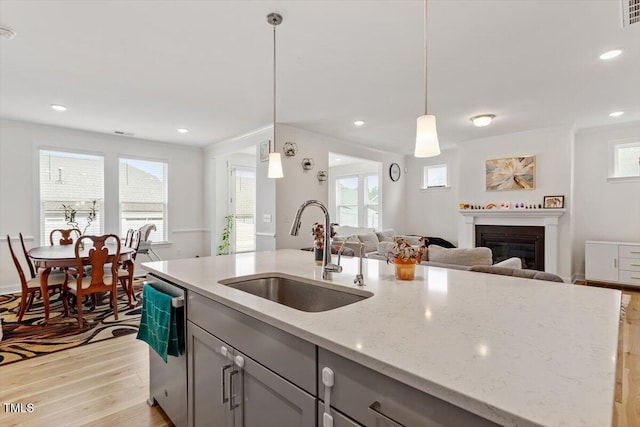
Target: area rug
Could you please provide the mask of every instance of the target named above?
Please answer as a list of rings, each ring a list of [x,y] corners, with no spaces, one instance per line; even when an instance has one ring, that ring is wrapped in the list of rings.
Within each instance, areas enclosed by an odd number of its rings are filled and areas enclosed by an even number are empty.
[[[134,308],[129,308],[126,293],[119,286],[118,299],[118,320],[115,319],[107,297],[94,308],[86,304],[83,308],[83,327],[78,329],[77,314],[70,310],[69,316],[65,317],[62,302],[59,294],[51,295],[50,300],[50,317],[47,325],[43,325],[44,317],[44,310],[41,299],[35,300],[30,310],[25,313],[21,323],[16,323],[20,300],[20,293],[0,295],[0,317],[2,321],[3,338],[0,342],[0,366],[55,352],[138,332],[142,306],[141,294],[143,279],[135,279],[134,284],[134,292],[139,300]]]
[[[628,307],[631,300],[631,295],[625,294],[623,294],[621,298],[620,319],[621,324],[625,319]]]

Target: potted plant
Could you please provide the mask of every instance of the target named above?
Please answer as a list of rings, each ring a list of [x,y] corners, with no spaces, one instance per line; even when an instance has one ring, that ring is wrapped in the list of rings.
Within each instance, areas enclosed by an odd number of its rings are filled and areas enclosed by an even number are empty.
[[[314,247],[313,245],[315,261],[317,265],[322,265],[323,260],[324,238],[324,225],[319,223],[314,223],[312,227],[312,235],[314,238]],[[334,237],[336,233],[333,231],[333,227],[331,227],[331,232],[330,237]]]
[[[415,266],[421,259],[426,247],[424,243],[426,238],[422,237],[420,239],[421,244],[417,246],[413,246],[403,237],[394,237],[394,243],[387,254],[387,263],[393,263],[395,267],[395,274],[397,279],[402,280],[413,280],[415,276]]]

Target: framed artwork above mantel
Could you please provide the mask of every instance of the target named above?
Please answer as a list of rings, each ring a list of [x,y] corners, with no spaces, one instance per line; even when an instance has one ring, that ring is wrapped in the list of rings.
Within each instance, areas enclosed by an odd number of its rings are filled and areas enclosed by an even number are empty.
[[[535,188],[535,169],[536,165],[535,156],[523,156],[519,157],[514,157],[486,160],[486,191],[492,191],[527,190]]]

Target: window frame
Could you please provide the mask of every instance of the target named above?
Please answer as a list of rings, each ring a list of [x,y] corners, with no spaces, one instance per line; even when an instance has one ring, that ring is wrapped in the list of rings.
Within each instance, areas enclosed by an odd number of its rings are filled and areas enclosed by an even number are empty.
[[[447,190],[451,188],[450,186],[449,171],[448,163],[439,163],[437,164],[423,165],[422,182],[421,190],[427,190],[432,191],[437,190]],[[446,175],[446,180],[445,185],[441,186],[429,186],[428,179],[428,173],[429,169],[443,168],[444,166]]]
[[[617,175],[617,163],[618,161],[617,150],[624,146],[640,146],[640,140],[637,138],[626,138],[624,139],[612,140],[608,142],[608,171],[607,182],[635,182],[640,181],[640,171],[638,175],[622,176]]]
[[[162,232],[165,239],[158,241],[152,241],[152,245],[160,245],[170,243],[169,234],[169,203],[170,199],[169,191],[170,169],[170,163],[168,159],[121,154],[117,156],[117,168],[116,173],[118,178],[117,193],[118,219],[117,220],[118,228],[121,232],[123,226],[122,222],[123,218],[122,213],[122,204],[123,204],[120,192],[120,166],[122,160],[135,160],[148,162],[161,163],[165,165],[164,174],[165,174],[164,179],[163,188],[166,201],[164,204],[163,217],[163,228]]]
[[[359,174],[350,174],[344,175],[336,176],[335,181],[335,216],[336,220],[341,225],[345,225],[340,222],[340,207],[355,207],[357,210],[357,224],[354,226],[358,228],[361,220],[361,201],[360,194],[362,186],[361,177]],[[338,201],[339,196],[338,185],[339,181],[345,179],[352,179],[355,178],[357,182],[357,201],[355,205],[349,205],[339,204]]]

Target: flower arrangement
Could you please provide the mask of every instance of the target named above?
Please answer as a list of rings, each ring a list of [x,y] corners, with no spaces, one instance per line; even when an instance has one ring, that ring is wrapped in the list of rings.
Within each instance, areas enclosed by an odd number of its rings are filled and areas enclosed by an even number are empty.
[[[312,227],[312,235],[314,238],[314,249],[324,249],[324,225],[319,223],[314,223]],[[331,228],[330,237],[334,237],[336,233],[334,231],[332,226]]]
[[[62,204],[62,208],[64,209],[65,221],[74,228],[80,230],[78,222],[76,219],[77,210],[71,205]],[[91,205],[89,206],[89,210],[87,216],[87,221],[85,226],[81,234],[84,235],[91,224],[97,217],[97,211],[96,206],[97,200],[93,200]],[[80,203],[84,205],[84,201]]]
[[[394,237],[394,243],[387,254],[387,263],[415,264],[420,261],[426,248],[425,242],[429,240],[425,237],[421,237],[420,240],[421,244],[418,246],[412,246],[404,237]]]

